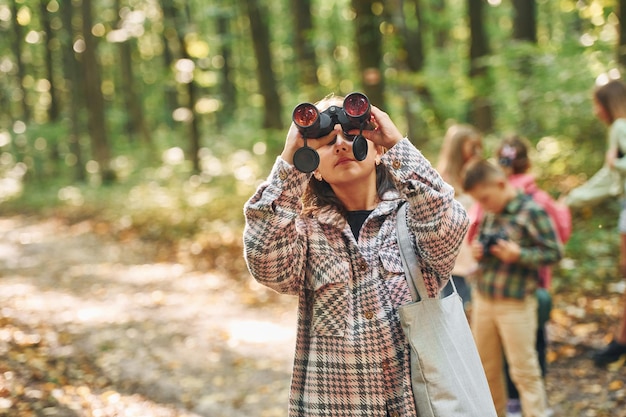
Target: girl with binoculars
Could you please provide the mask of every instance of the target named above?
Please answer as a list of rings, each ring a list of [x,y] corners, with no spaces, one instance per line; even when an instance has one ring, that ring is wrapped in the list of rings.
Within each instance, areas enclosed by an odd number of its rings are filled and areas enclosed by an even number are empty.
[[[411,385],[409,347],[400,324],[397,307],[412,301],[405,277],[396,234],[396,218],[399,207],[406,203],[408,207],[406,214],[411,236],[417,244],[420,264],[429,294],[433,297],[446,284],[468,225],[466,212],[454,198],[454,189],[444,181],[418,149],[403,135],[385,112],[370,104],[365,95],[354,93],[345,98],[330,96],[313,105],[306,103],[296,108],[283,150],[267,178],[245,205],[244,253],[249,270],[257,281],[279,292],[299,297],[297,337],[289,406],[289,417],[417,416]]]

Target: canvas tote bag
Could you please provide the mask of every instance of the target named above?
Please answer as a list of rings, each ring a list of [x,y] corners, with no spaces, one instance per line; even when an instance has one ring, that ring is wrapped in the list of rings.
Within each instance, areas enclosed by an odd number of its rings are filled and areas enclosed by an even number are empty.
[[[471,331],[463,309],[462,301],[452,281],[453,293],[443,298],[428,298],[424,281],[411,240],[406,220],[406,203],[398,211],[397,232],[401,255],[407,280],[414,302],[400,306],[399,311],[402,328],[410,343],[411,379],[413,392],[419,417],[493,417],[497,416],[487,381]]]

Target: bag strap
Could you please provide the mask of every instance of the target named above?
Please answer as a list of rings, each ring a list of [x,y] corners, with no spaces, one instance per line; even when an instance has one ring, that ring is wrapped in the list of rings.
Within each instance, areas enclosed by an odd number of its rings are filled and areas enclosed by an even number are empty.
[[[424,278],[419,265],[417,256],[412,246],[410,234],[407,222],[407,208],[408,204],[402,203],[397,213],[397,217],[396,221],[397,225],[396,229],[399,248],[403,266],[408,286],[414,301],[419,301],[423,298],[427,298],[428,294],[425,283]],[[452,279],[449,279],[454,292],[457,292],[456,287]]]

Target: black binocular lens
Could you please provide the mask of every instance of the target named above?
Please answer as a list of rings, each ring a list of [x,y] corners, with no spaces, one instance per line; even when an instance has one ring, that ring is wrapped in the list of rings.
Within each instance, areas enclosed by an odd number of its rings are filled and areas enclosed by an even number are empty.
[[[347,139],[353,141],[353,153],[356,160],[361,161],[367,157],[367,140],[361,135],[364,129],[372,129],[369,123],[371,106],[367,97],[363,93],[353,92],[345,97],[342,108],[334,105],[321,112],[312,103],[301,103],[293,110],[292,119],[305,141],[304,147],[298,150],[294,156],[294,166],[302,172],[311,172],[316,169],[319,163],[319,157],[314,149],[307,146],[306,140],[310,138],[315,139],[328,135],[334,128],[335,124],[340,124]],[[359,129],[359,135],[348,135],[347,131]]]

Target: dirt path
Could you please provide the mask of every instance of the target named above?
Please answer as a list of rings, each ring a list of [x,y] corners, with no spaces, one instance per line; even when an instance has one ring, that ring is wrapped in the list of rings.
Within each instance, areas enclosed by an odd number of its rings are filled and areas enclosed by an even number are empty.
[[[126,242],[114,241],[96,225],[86,222],[69,226],[56,219],[38,220],[22,217],[0,219],[0,416],[37,416],[244,417],[285,417],[295,329],[295,299],[277,296],[249,281],[238,281],[218,272],[201,273],[176,263],[155,262],[155,250],[149,245],[132,239]],[[589,349],[582,341],[593,336],[595,316],[576,314],[567,297],[557,297],[550,370],[547,380],[550,401],[555,417],[594,416],[626,417],[626,367],[604,370],[595,369],[586,357]]]
[[[152,263],[154,255],[149,246],[136,241],[120,244],[98,233],[90,222],[67,226],[56,220],[38,221],[17,217],[0,220],[0,315],[4,324],[0,339],[0,352],[9,358],[4,367],[26,365],[39,361],[42,375],[37,382],[31,369],[19,378],[19,369],[0,369],[0,414],[13,415],[22,402],[32,402],[32,408],[38,406],[38,398],[56,397],[44,407],[48,411],[36,410],[29,415],[61,415],[76,416],[99,415],[173,416],[196,415],[216,417],[253,416],[284,416],[294,335],[294,300],[286,299],[269,304],[259,297],[274,297],[262,291],[251,299],[249,288],[215,272],[201,273],[187,270],[182,264]],[[65,383],[56,383],[58,368],[77,368],[72,375],[65,375]],[[106,414],[115,408],[143,410],[132,414]],[[80,369],[90,364],[95,368],[88,372]],[[30,396],[18,394],[30,388]]]

